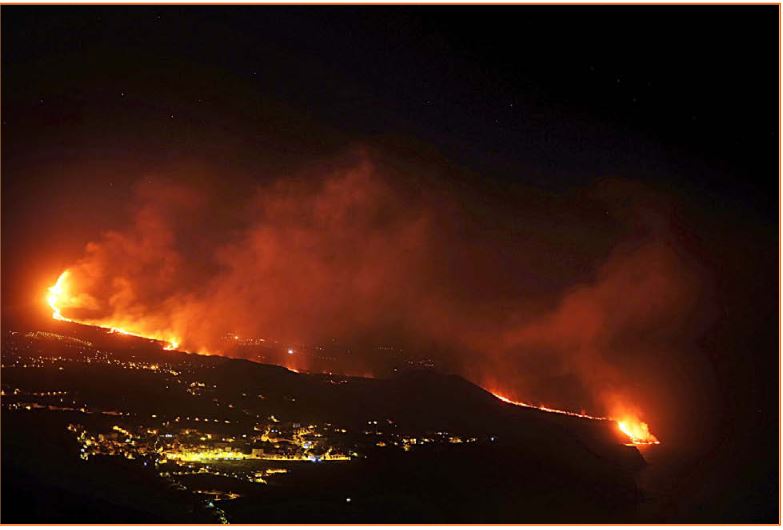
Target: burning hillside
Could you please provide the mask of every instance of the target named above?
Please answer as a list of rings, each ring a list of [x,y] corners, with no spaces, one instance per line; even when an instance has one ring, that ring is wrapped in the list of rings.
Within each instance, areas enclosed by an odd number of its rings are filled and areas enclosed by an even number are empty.
[[[74,289],[71,284],[69,270],[64,270],[58,278],[56,283],[48,289],[47,302],[52,310],[52,319],[94,326],[106,329],[110,332],[133,336],[158,341],[165,343],[164,349],[173,350],[179,346],[180,340],[169,335],[151,333],[147,334],[136,330],[133,322],[128,323],[110,322],[103,320],[98,321],[73,319],[63,316],[60,308],[79,307],[83,300],[78,294],[74,294]]]
[[[658,443],[642,417],[665,388],[665,375],[648,369],[658,357],[685,347],[687,336],[679,323],[688,319],[698,296],[698,284],[687,262],[674,247],[657,197],[626,183],[610,183],[581,196],[555,200],[532,191],[513,198],[514,207],[482,212],[481,200],[450,190],[433,179],[419,182],[392,172],[363,155],[325,173],[277,180],[255,189],[244,202],[227,208],[213,187],[156,180],[139,185],[130,226],[108,232],[87,246],[83,257],[62,272],[46,298],[55,318],[160,341],[165,347],[206,354],[229,354],[224,338],[229,330],[238,337],[276,336],[282,344],[354,344],[356,353],[335,360],[331,371],[352,375],[371,375],[384,363],[385,348],[366,348],[368,344],[396,343],[427,350],[444,366],[491,390],[503,400],[552,412],[602,419],[611,418],[633,443]],[[311,370],[293,348],[281,363],[298,370]],[[607,208],[615,208],[613,228],[606,230]]]

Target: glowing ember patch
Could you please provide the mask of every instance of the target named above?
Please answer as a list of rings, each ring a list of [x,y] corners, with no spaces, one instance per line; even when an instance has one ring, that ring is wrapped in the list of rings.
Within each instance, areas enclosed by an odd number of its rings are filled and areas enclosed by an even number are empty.
[[[656,437],[650,432],[647,423],[634,419],[618,420],[617,423],[619,430],[629,437],[632,445],[641,445],[658,444],[660,443]]]

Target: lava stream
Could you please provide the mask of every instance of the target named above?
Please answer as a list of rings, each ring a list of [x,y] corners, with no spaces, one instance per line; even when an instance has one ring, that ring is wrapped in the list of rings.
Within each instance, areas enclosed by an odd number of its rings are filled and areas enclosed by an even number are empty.
[[[132,331],[120,326],[102,323],[90,320],[82,320],[65,317],[62,313],[63,307],[79,307],[78,298],[70,292],[68,281],[70,274],[67,268],[58,278],[55,284],[48,289],[47,302],[52,310],[52,318],[57,320],[93,326],[108,330],[111,333],[116,333],[151,340],[159,341],[165,343],[164,349],[169,350],[175,350],[179,345],[181,341],[177,338],[160,334],[144,334]]]
[[[100,327],[110,332],[159,341],[165,343],[164,350],[177,350],[182,340],[169,334],[154,333],[148,334],[129,330],[125,327],[118,326],[113,323],[103,323],[90,320],[82,320],[67,318],[62,313],[62,309],[66,307],[79,307],[79,298],[71,293],[69,287],[69,271],[65,270],[59,277],[56,283],[48,289],[47,301],[52,311],[52,318],[57,320]],[[522,402],[512,400],[498,393],[490,391],[494,396],[503,401],[518,406],[537,409],[548,412],[595,420],[614,421],[621,432],[628,437],[630,441],[628,445],[647,445],[660,443],[656,437],[651,433],[647,424],[641,421],[634,415],[626,414],[621,417],[610,417],[594,416],[581,412],[575,412]],[[294,352],[289,349],[289,354]]]
[[[528,408],[532,408],[548,412],[584,418],[593,420],[614,421],[621,432],[628,437],[630,441],[627,445],[655,445],[661,442],[650,432],[649,427],[646,423],[633,416],[629,415],[620,419],[600,416],[593,416],[582,412],[580,413],[537,405],[524,402],[515,401],[495,392],[491,392],[494,396],[503,401],[514,405]]]

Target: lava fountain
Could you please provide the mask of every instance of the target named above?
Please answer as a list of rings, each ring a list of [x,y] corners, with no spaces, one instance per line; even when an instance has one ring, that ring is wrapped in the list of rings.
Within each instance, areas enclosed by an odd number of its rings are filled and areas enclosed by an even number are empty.
[[[114,333],[152,340],[164,343],[164,350],[174,350],[179,347],[181,340],[170,333],[142,333],[134,329],[130,324],[115,322],[101,322],[89,319],[77,319],[65,317],[62,312],[67,307],[81,307],[82,301],[78,295],[73,294],[69,270],[65,269],[58,278],[55,284],[48,288],[47,302],[52,311],[52,318],[56,320],[99,327],[106,330],[110,333]]]

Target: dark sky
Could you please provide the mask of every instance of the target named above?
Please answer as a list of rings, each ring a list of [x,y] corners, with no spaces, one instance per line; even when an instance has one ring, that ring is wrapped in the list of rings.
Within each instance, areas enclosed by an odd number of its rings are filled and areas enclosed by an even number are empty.
[[[77,241],[87,238],[115,212],[139,174],[182,158],[203,157],[259,174],[308,158],[328,156],[355,140],[424,150],[479,175],[490,186],[528,185],[558,192],[587,184],[601,177],[628,177],[678,193],[703,210],[730,211],[764,224],[775,216],[777,171],[776,7],[570,7],[315,7],[3,7],[3,205],[25,205],[4,208],[4,245],[21,253],[71,249],[61,234],[48,241],[46,227],[67,212]],[[4,307],[29,291],[29,283],[7,281]],[[31,266],[27,260],[3,261],[8,274]],[[85,188],[100,194],[101,200],[85,204]]]
[[[471,234],[495,240],[517,237],[514,211],[525,208],[524,228],[548,235],[531,243],[538,254],[524,263],[541,280],[520,282],[504,294],[530,293],[545,308],[561,307],[550,319],[508,335],[523,345],[575,317],[568,312],[579,306],[566,287],[584,281],[596,270],[610,271],[659,255],[657,247],[627,250],[617,265],[615,243],[639,227],[655,225],[658,214],[645,217],[642,196],[665,197],[667,234],[664,246],[704,272],[709,293],[686,317],[707,328],[689,339],[684,353],[660,377],[713,401],[711,415],[720,432],[771,448],[776,392],[778,129],[778,6],[759,6],[245,7],[2,7],[2,263],[4,328],[41,317],[40,292],[84,253],[84,245],[128,224],[128,206],[137,200],[139,180],[169,173],[200,187],[205,180],[224,205],[214,219],[225,219],[225,204],[239,203],[248,184],[264,184],[301,167],[338,159],[357,144],[372,150],[400,173],[413,166],[448,176],[431,193],[465,205],[468,219],[443,240]],[[521,260],[492,245],[465,248],[455,243],[448,260],[478,263],[477,254],[510,268]],[[609,186],[611,208],[599,209],[590,193],[606,179],[634,183],[630,188]],[[470,276],[488,277],[481,262],[468,272],[457,267],[429,272],[465,285]],[[477,301],[485,292],[444,288],[443,299]],[[590,293],[611,298],[629,279],[598,284]],[[642,355],[623,369],[642,371],[656,364],[655,357]],[[701,402],[682,416],[693,419],[705,411]],[[488,285],[487,300],[501,300],[497,285]],[[626,347],[635,328],[626,326],[620,335]],[[673,431],[672,414],[658,422]],[[610,210],[625,221],[606,222]],[[429,184],[413,182],[406,187],[428,189]]]
[[[201,129],[206,137],[216,134],[239,136],[234,142],[252,144],[270,128],[272,118],[284,116],[290,155],[303,145],[328,149],[346,139],[376,136],[412,138],[442,153],[448,159],[496,179],[517,180],[557,189],[580,184],[596,175],[630,175],[684,188],[718,201],[732,201],[769,214],[775,204],[769,193],[776,165],[776,7],[459,7],[443,8],[336,7],[321,8],[287,7],[171,7],[7,7],[3,9],[4,124],[7,164],[41,156],[31,140],[53,139],[63,156],[75,156],[88,147],[108,157],[120,139],[153,146],[141,159],[203,148],[198,132],[181,133],[185,128]]]

